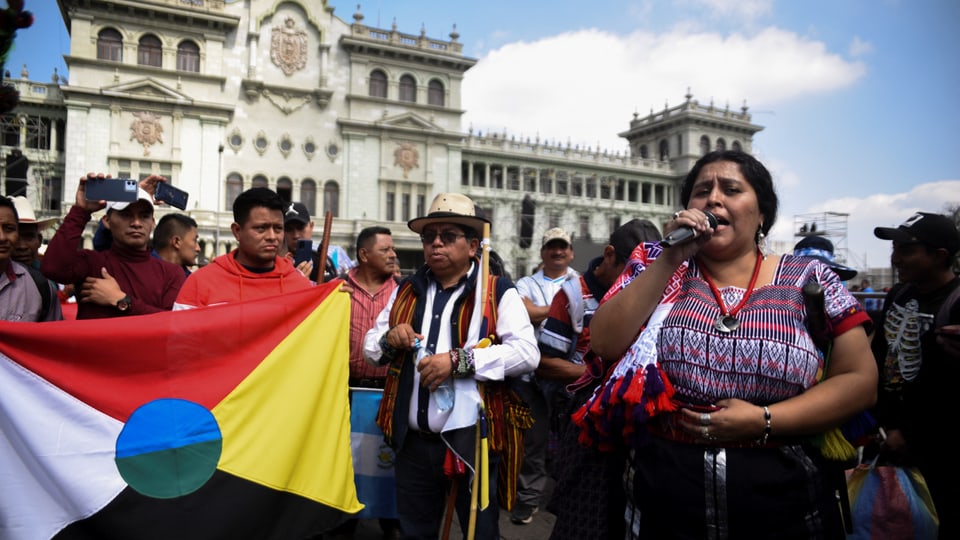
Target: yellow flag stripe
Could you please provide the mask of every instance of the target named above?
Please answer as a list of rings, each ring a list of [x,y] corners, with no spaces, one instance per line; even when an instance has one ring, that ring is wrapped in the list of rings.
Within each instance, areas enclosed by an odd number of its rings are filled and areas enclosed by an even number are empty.
[[[276,489],[293,493],[353,514],[364,508],[357,498],[353,475],[348,400],[349,295],[334,291],[264,359],[262,363],[213,410],[222,430],[224,444],[219,469],[234,475]]]

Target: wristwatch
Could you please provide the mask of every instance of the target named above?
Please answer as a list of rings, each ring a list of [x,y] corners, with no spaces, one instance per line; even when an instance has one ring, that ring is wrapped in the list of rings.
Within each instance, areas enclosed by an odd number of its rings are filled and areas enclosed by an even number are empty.
[[[128,313],[132,305],[132,301],[129,295],[125,295],[125,296],[116,302],[115,306],[119,312],[123,313]]]

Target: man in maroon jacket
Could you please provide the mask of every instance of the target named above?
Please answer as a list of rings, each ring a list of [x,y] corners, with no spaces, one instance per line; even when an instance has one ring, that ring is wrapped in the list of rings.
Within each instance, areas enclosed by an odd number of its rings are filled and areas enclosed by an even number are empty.
[[[182,269],[176,265],[151,256],[149,244],[155,223],[152,197],[141,187],[137,200],[131,203],[121,202],[89,201],[85,195],[86,179],[104,176],[91,174],[80,180],[75,202],[48,246],[41,264],[41,271],[49,278],[61,283],[75,283],[79,301],[77,319],[85,319],[147,314],[171,309],[185,277]],[[112,243],[109,249],[101,252],[85,249],[78,249],[83,231],[92,213],[107,207],[105,225],[112,233]],[[152,176],[141,182],[141,186],[155,186],[157,181],[166,181],[162,177]]]

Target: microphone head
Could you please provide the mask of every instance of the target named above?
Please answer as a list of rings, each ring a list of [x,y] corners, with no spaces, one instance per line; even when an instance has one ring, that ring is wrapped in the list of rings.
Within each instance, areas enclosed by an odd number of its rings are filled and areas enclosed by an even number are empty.
[[[708,221],[709,226],[713,229],[716,229],[718,226],[718,220],[715,215],[710,212],[706,210],[702,210]]]

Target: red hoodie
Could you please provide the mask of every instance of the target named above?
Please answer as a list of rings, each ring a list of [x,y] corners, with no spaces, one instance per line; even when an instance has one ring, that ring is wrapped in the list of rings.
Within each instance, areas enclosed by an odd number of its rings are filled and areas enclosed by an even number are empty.
[[[192,273],[186,280],[181,288],[174,305],[174,310],[188,309],[219,304],[232,303],[273,296],[309,288],[313,284],[304,276],[285,258],[276,257],[274,269],[262,273],[252,272],[237,262],[235,250],[228,254],[217,257],[209,264]]]

